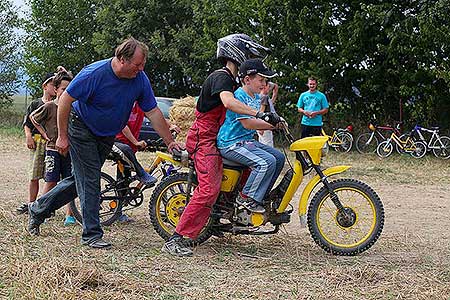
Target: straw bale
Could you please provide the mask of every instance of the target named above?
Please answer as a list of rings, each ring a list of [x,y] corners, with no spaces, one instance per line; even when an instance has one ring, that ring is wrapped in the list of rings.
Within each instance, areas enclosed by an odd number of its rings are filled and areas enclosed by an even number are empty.
[[[176,100],[170,109],[169,114],[170,121],[180,127],[181,131],[177,137],[177,141],[181,141],[184,142],[186,138],[187,132],[191,126],[195,119],[195,110],[196,102],[195,98],[191,96],[187,96],[178,100]]]

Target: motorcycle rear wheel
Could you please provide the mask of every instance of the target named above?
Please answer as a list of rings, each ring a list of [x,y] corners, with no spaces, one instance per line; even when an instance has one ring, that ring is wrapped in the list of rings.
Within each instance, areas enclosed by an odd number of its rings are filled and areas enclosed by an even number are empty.
[[[187,197],[188,173],[176,173],[163,178],[161,181],[155,188],[150,199],[149,206],[149,212],[150,220],[156,232],[166,241],[174,232],[183,211],[187,204]],[[211,228],[212,226],[211,218],[209,218],[205,226],[195,241],[189,241],[190,245],[203,243],[210,238],[213,233]],[[190,197],[192,197],[193,191],[198,184],[194,181],[191,188]]]
[[[363,252],[370,248],[378,239],[382,231],[384,223],[384,211],[382,203],[379,197],[373,189],[366,184],[357,180],[351,179],[339,179],[329,183],[345,209],[345,213],[338,210],[332,201],[328,189],[324,186],[314,196],[309,206],[308,213],[308,225],[310,233],[314,241],[324,250],[335,255],[353,256]]]
[[[102,226],[108,226],[112,224],[120,217],[122,209],[122,201],[114,197],[119,197],[118,192],[115,186],[115,180],[109,175],[105,173],[101,172],[100,185],[100,208],[99,212],[100,222]],[[82,225],[82,221],[81,206],[80,199],[78,197],[70,202],[70,207],[74,217]],[[108,199],[103,198],[108,196]]]

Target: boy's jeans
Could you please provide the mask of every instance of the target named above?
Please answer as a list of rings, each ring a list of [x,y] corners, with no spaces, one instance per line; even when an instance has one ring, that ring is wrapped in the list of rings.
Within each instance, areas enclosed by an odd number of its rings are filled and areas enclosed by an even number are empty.
[[[269,192],[283,168],[285,160],[284,155],[276,149],[253,140],[249,141],[241,141],[227,148],[221,149],[220,150],[221,155],[225,158],[239,163],[246,166],[250,167],[251,171],[250,175],[243,189],[243,194],[255,200],[261,204],[267,192]]]
[[[93,134],[79,117],[72,112],[69,119],[69,127],[70,153],[72,161],[72,175],[59,182],[55,187],[32,204],[31,209],[34,215],[42,217],[48,217],[52,211],[56,210],[75,199],[78,195],[80,199],[83,224],[82,243],[87,244],[103,237],[103,230],[101,229],[99,216],[100,200],[100,176],[101,168],[114,142],[114,136],[110,137],[98,137]]]

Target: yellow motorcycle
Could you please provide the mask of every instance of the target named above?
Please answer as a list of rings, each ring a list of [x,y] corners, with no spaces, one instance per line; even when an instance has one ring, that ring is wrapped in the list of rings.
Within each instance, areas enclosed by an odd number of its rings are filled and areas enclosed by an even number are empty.
[[[335,166],[323,170],[320,165],[321,159],[328,151],[327,137],[321,136],[304,138],[295,141],[289,131],[286,123],[281,130],[290,144],[289,150],[295,153],[295,159],[293,166],[287,158],[289,166],[279,184],[268,193],[264,201],[265,213],[255,213],[249,211],[235,201],[239,192],[245,184],[246,167],[224,159],[224,169],[220,194],[213,208],[208,222],[194,243],[202,243],[213,235],[221,236],[225,233],[259,235],[278,233],[281,224],[289,223],[293,208],[291,203],[305,175],[313,171],[317,174],[307,183],[300,195],[298,210],[301,226],[307,226],[314,241],[326,251],[336,255],[355,255],[369,249],[380,236],[384,223],[384,210],[380,198],[372,188],[363,182],[353,179],[338,179],[331,181],[329,177],[347,171],[351,166]],[[172,156],[161,152],[156,153],[174,165],[187,167],[189,172],[178,172],[164,178],[155,188],[150,199],[149,208],[150,219],[155,230],[164,239],[168,239],[172,234],[196,186],[196,176],[193,162],[184,154],[179,153]],[[313,189],[320,184],[321,188],[312,196]]]

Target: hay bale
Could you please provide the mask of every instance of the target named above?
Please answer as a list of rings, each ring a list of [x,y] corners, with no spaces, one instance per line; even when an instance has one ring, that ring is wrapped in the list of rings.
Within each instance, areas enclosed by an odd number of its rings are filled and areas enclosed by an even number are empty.
[[[188,96],[175,101],[171,107],[169,113],[169,118],[172,123],[177,125],[181,130],[177,137],[177,141],[184,142],[188,131],[195,119],[195,114],[196,100],[193,96]]]

